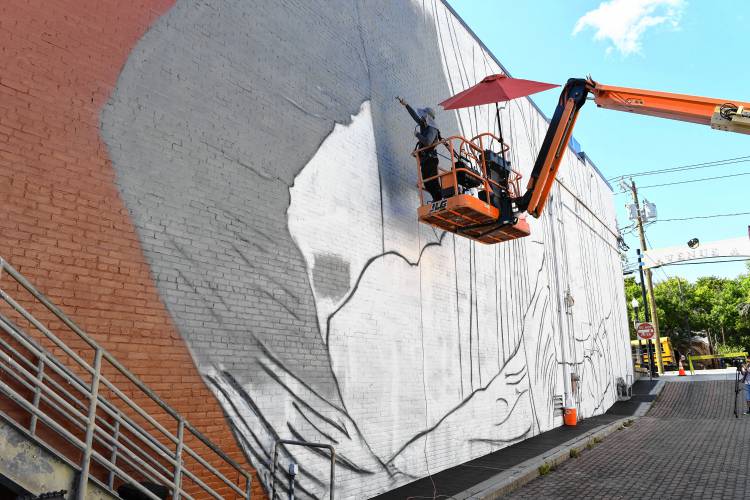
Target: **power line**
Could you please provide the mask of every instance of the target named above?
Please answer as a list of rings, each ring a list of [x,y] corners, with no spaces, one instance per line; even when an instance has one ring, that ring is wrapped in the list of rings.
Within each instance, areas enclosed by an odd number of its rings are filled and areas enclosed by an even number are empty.
[[[609,181],[614,181],[630,177],[634,177],[676,172],[696,169],[707,168],[715,166],[732,165],[730,164],[742,163],[750,161],[750,156],[740,156],[721,160],[717,160],[693,164],[689,164],[675,167],[671,167],[663,169],[658,169],[649,171],[635,172],[627,174],[624,174],[607,179]]]
[[[750,215],[750,212],[737,212],[739,213],[717,214],[702,216],[696,216],[681,218],[658,219],[656,222],[684,221],[688,220],[701,219],[707,219],[723,217],[730,217],[744,215]]]
[[[693,179],[682,181],[676,181],[672,182],[653,185],[643,186],[639,186],[638,189],[642,189],[658,187],[666,187],[676,185],[698,182],[713,180],[736,177],[750,175],[750,172],[744,172],[740,173],[732,174],[721,176],[707,177],[703,178]],[[623,190],[615,194],[620,194],[625,193],[630,191]]]
[[[750,172],[742,172],[744,173],[739,173],[720,176],[709,177],[696,179],[692,179],[684,181],[675,181],[670,183],[666,183],[653,185],[643,186],[639,187],[639,189],[668,186],[698,182],[709,180],[713,180],[727,178],[742,176],[750,175]]]

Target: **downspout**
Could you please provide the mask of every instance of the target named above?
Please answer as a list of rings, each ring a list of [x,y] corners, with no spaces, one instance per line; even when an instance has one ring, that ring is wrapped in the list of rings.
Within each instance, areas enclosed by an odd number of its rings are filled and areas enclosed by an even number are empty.
[[[564,326],[561,303],[562,298],[557,261],[553,261],[553,267],[555,283],[555,290],[556,306],[558,319],[560,343],[560,362],[562,366],[564,394],[563,392],[563,400],[564,412],[567,413],[570,409],[575,407],[571,393],[571,387],[570,371],[566,351],[565,327]],[[548,209],[553,222],[550,226],[550,231],[552,242],[553,252],[557,253],[558,249],[556,241],[556,234],[555,229],[556,223],[563,223],[555,214],[559,205],[559,200],[555,205],[555,212],[552,211],[552,205]],[[559,188],[556,194],[559,195]]]

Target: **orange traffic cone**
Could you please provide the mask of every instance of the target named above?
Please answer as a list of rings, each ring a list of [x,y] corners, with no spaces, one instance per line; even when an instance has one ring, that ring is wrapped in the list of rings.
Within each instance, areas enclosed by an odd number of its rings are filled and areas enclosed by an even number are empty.
[[[685,371],[681,359],[679,362],[679,369],[678,376],[686,376],[686,372]]]

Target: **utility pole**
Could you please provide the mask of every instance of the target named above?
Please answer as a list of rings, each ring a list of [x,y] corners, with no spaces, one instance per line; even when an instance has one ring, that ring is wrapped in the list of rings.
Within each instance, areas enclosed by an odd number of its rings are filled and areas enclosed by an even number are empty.
[[[644,305],[644,321],[648,322],[650,321],[649,312],[649,304],[647,297],[646,287],[644,283],[644,274],[641,250],[640,248],[636,248],[640,280],[640,286],[642,294],[642,298]],[[651,380],[654,373],[654,352],[651,338],[646,341],[649,363],[649,376]]]
[[[650,269],[646,269],[644,273],[645,275],[645,282],[648,293],[648,311],[650,308],[650,313],[651,319],[654,325],[655,333],[655,345],[657,366],[659,374],[663,374],[663,365],[661,353],[661,346],[657,312],[653,289],[652,274]],[[643,227],[643,219],[636,186],[634,181],[631,178],[631,191],[636,208],[637,214],[637,224],[639,231],[641,252],[645,252],[647,248],[645,239],[645,235]]]

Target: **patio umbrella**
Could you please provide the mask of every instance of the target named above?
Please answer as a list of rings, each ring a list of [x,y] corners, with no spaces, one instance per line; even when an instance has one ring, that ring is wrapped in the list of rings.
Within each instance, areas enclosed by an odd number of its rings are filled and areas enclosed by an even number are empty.
[[[496,103],[496,112],[501,144],[503,143],[502,129],[500,120],[498,103],[529,95],[559,86],[559,85],[523,79],[514,78],[501,74],[494,74],[486,77],[479,83],[447,99],[439,104],[446,110],[462,108],[492,103]]]
[[[486,77],[477,84],[440,103],[443,108],[447,110],[500,102],[522,97],[553,88],[559,85],[522,79],[513,78],[500,74],[494,74]]]

